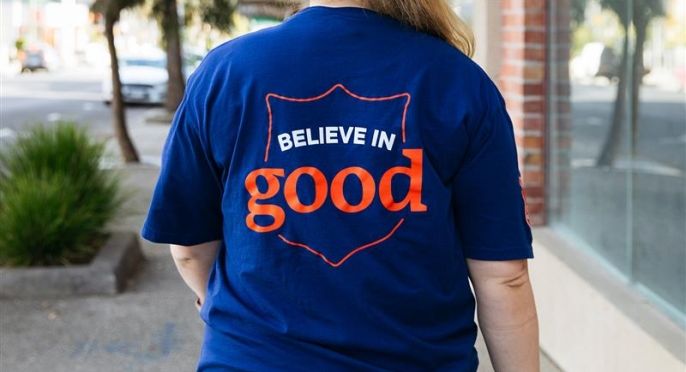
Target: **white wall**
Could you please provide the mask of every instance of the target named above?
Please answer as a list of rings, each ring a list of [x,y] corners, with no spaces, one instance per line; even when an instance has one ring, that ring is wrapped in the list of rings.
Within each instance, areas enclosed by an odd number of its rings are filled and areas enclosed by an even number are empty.
[[[561,240],[549,229],[537,229],[534,233],[535,239],[534,252],[535,258],[530,261],[530,271],[538,308],[542,349],[566,372],[643,372],[647,371],[666,372],[686,372],[686,333],[655,309],[629,286],[598,263],[595,257],[588,256]]]
[[[498,81],[501,64],[502,47],[501,38],[501,0],[477,0],[474,5],[473,23],[472,26],[476,40],[476,48],[475,61],[481,65],[493,80]]]

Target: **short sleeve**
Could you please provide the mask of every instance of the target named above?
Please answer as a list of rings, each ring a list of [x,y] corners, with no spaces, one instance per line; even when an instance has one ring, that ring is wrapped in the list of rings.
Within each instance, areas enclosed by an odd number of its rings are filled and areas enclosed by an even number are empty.
[[[163,149],[160,175],[154,190],[150,207],[141,232],[142,237],[152,242],[182,245],[189,246],[222,239],[222,217],[221,208],[222,188],[219,173],[203,143],[195,108],[191,106],[193,101],[192,92],[188,90],[173,119],[170,130]]]
[[[482,260],[508,260],[533,258],[531,227],[528,222],[517,157],[517,153],[512,122],[506,110],[504,99],[491,80],[487,79],[482,90],[481,111],[473,122],[465,124],[465,135],[467,135],[467,149],[459,169],[453,180],[452,190],[454,203],[453,205],[457,227],[465,257]]]

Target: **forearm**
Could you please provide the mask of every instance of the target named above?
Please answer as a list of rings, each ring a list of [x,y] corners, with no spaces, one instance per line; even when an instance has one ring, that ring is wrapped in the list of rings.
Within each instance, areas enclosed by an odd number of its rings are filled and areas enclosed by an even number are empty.
[[[487,346],[495,371],[500,372],[520,371],[535,372],[539,371],[539,343],[537,315],[533,293],[525,261],[520,271],[511,270],[498,276],[498,267],[490,267],[491,273],[473,282],[477,299],[477,308],[479,324]]]
[[[499,372],[520,371],[529,371],[534,372],[539,371],[539,359],[538,320],[529,282],[517,288],[504,288],[500,291],[494,291],[485,299],[480,299],[477,303],[479,324],[486,342],[495,371]],[[499,297],[496,292],[500,292]]]
[[[194,246],[185,246],[171,245],[170,248],[174,262],[180,275],[188,287],[189,287],[203,303],[206,295],[206,289],[210,273],[220,246],[221,241],[214,241]]]

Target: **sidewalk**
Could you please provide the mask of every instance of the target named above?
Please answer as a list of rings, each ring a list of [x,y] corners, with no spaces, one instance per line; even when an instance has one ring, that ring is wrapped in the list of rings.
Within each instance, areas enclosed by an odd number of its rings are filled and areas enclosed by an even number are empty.
[[[0,370],[29,372],[36,371],[68,372],[89,371],[194,371],[202,336],[202,324],[193,305],[194,298],[178,276],[166,247],[140,240],[147,260],[124,293],[116,296],[99,296],[53,300],[0,300]],[[150,195],[158,174],[158,167],[152,164],[124,166],[121,170],[126,187],[134,191],[134,196],[126,206],[126,212],[113,228],[139,231],[150,201]],[[131,133],[144,161],[157,162],[168,130],[168,125],[134,122],[129,124]],[[483,343],[478,345],[482,365],[479,371],[492,371]],[[544,357],[542,372],[559,371]],[[110,144],[113,151],[117,148]]]
[[[188,371],[193,370],[202,335],[202,325],[193,306],[194,297],[184,287],[178,276],[165,248],[141,241],[147,261],[124,293],[116,296],[99,296],[40,301],[28,300],[0,300],[0,349],[2,353],[0,371],[35,371]],[[117,223],[117,229],[138,230],[143,220],[143,213],[149,202],[149,194],[158,173],[157,168],[146,165],[125,167],[126,184],[137,192],[127,208],[133,213]]]

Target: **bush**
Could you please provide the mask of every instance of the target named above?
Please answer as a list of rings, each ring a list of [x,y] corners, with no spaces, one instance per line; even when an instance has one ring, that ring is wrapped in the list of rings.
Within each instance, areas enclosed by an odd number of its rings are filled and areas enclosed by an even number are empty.
[[[112,174],[99,167],[104,151],[104,144],[91,140],[86,131],[71,123],[59,123],[51,128],[39,126],[32,129],[27,136],[20,137],[14,145],[0,154],[0,265],[15,266],[81,263],[90,259],[105,237],[105,226],[115,215],[121,206],[123,200],[118,181]]]

